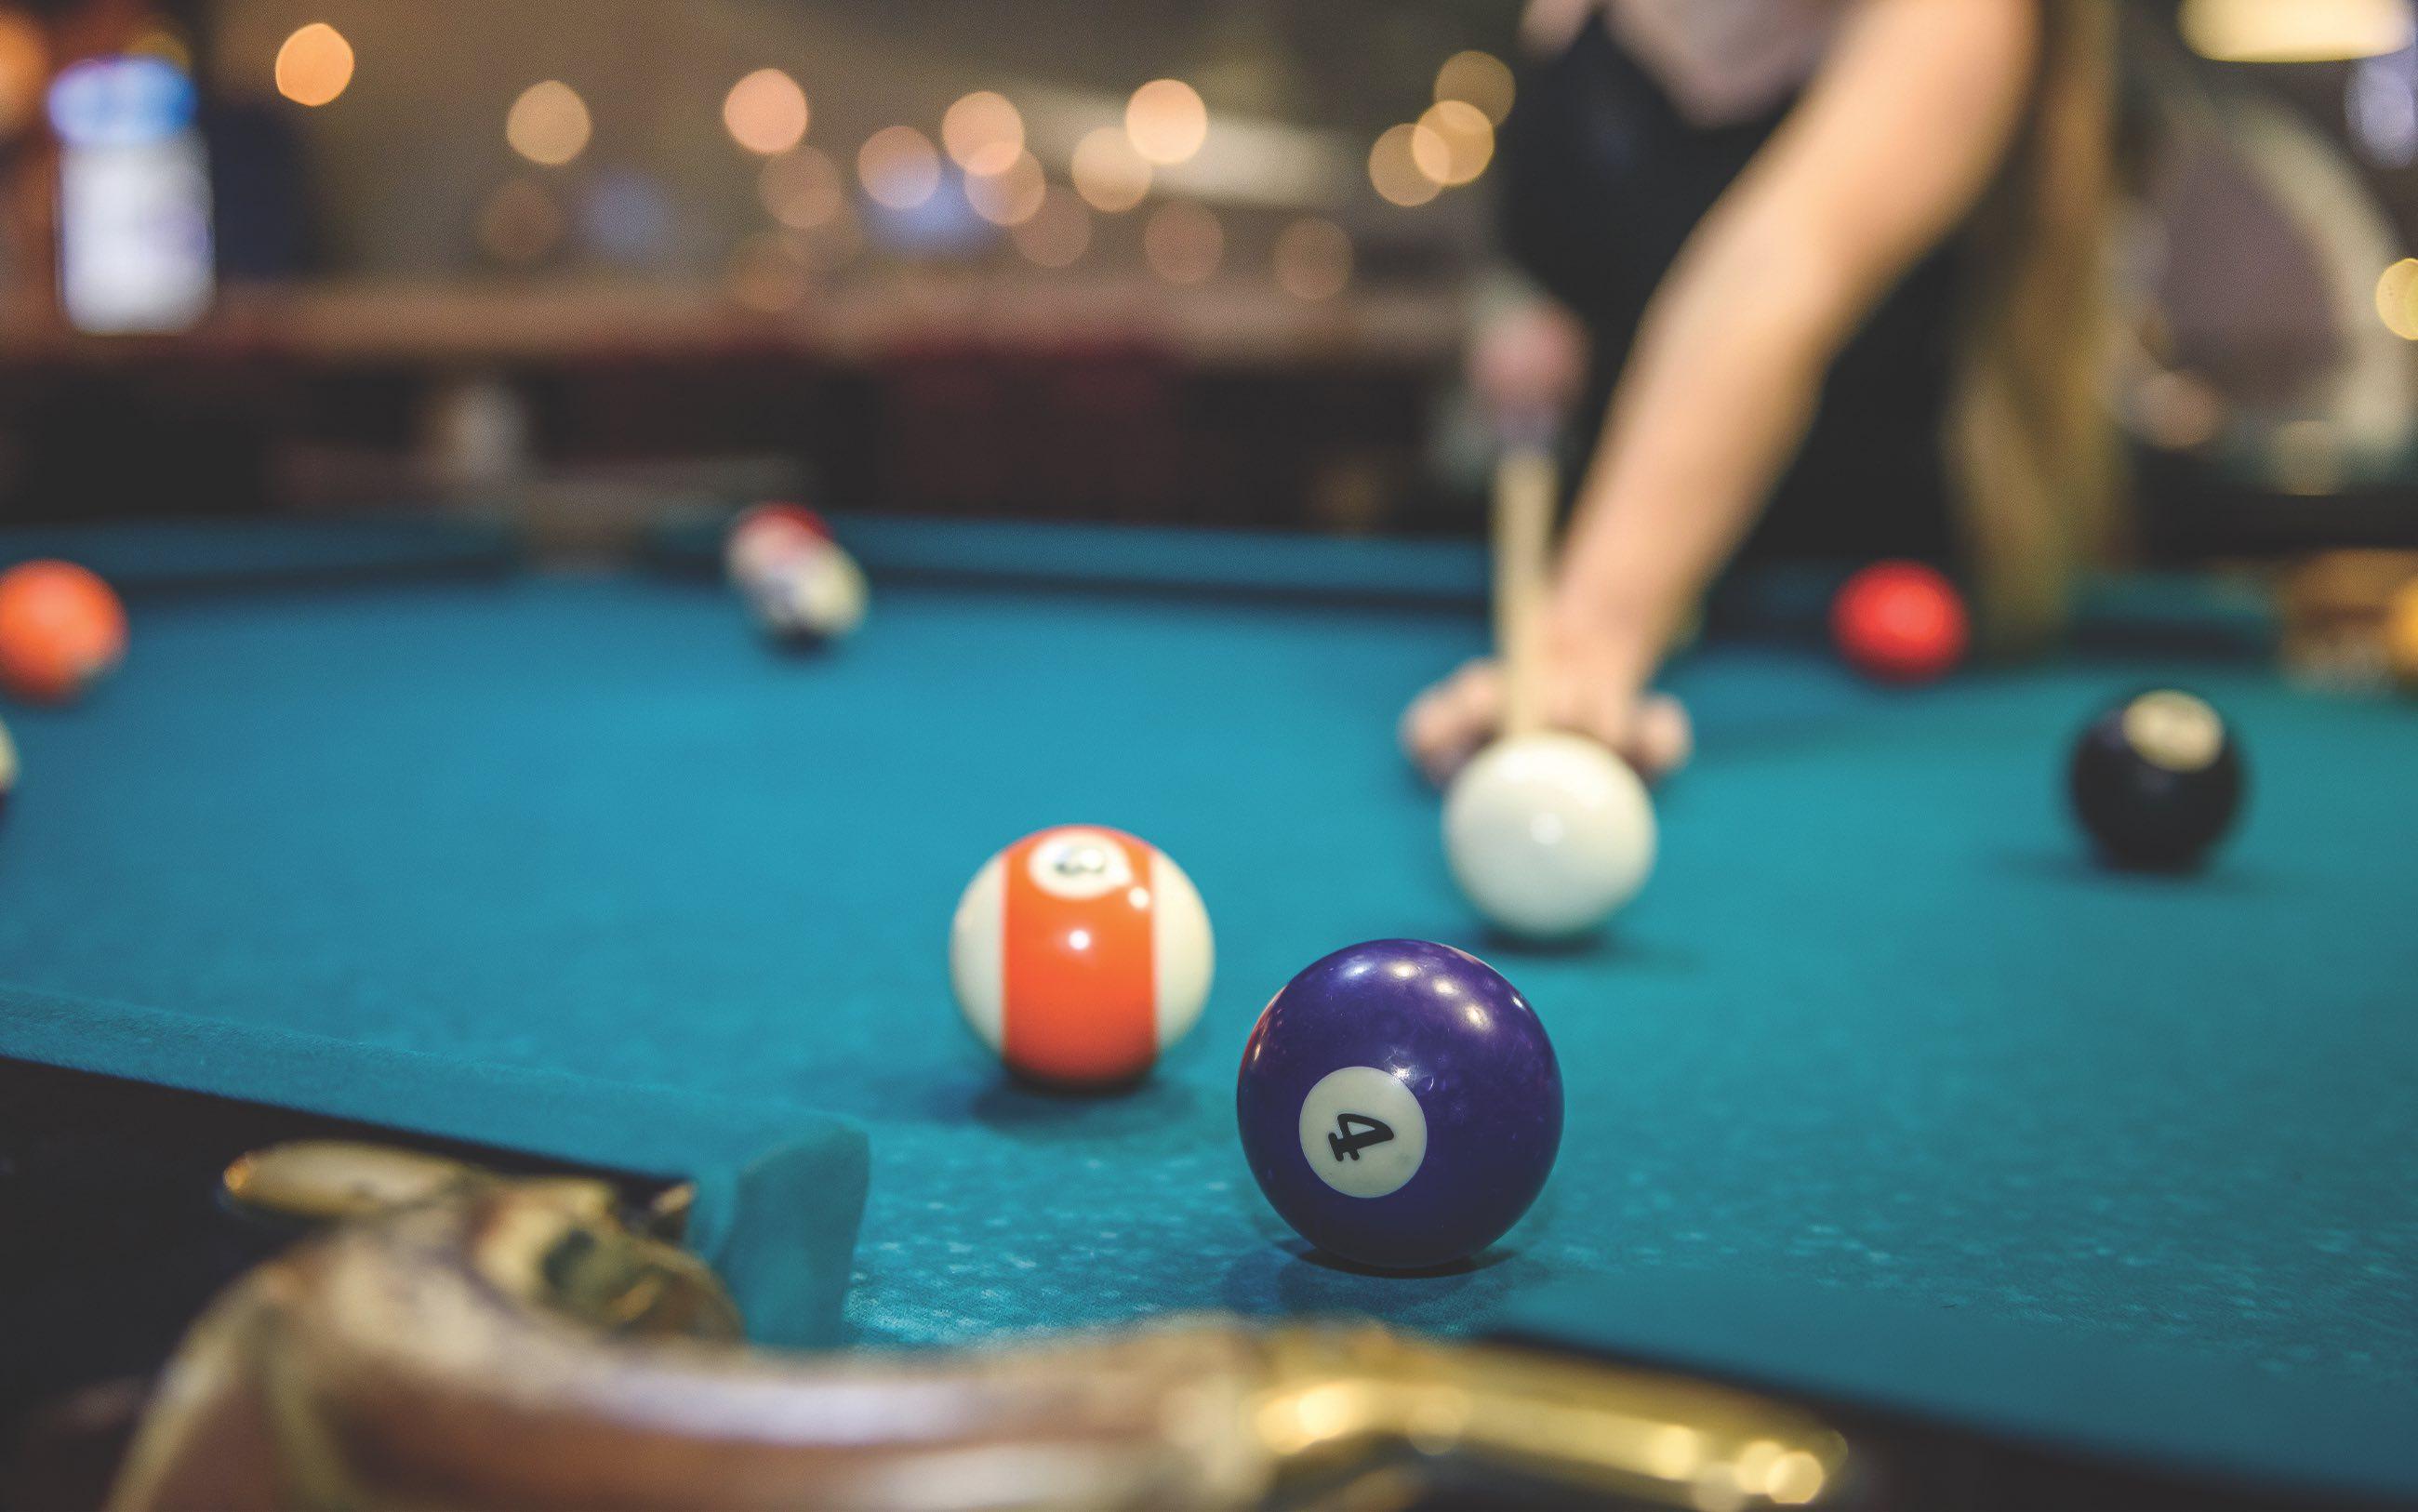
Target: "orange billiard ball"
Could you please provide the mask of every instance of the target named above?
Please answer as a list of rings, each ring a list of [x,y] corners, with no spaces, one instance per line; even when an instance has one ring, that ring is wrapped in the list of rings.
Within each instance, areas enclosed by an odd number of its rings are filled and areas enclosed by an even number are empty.
[[[54,703],[69,701],[115,666],[124,654],[127,638],[126,616],[117,596],[99,576],[75,564],[53,559],[23,563],[0,574],[0,684],[21,698]]]
[[[1096,826],[1061,826],[1029,835],[991,857],[966,890],[953,919],[950,952],[952,982],[968,1024],[1014,1073],[1032,1081],[1069,1088],[1109,1088],[1135,1081],[1195,1024],[1206,1000],[1214,966],[1210,923],[1199,894],[1182,869],[1155,847],[1127,833]]]

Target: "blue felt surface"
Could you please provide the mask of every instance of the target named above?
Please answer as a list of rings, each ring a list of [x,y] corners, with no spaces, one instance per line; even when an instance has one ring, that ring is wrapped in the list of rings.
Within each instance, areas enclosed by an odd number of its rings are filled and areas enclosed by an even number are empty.
[[[2409,708],[2304,696],[2249,665],[2083,660],[1904,695],[1865,688],[1814,654],[1713,649],[1681,668],[1704,756],[1663,800],[1665,864],[1612,937],[1569,952],[1505,949],[1472,927],[1443,872],[1432,799],[1402,771],[1390,726],[1407,695],[1481,641],[1477,615],[1142,593],[1064,593],[882,579],[861,639],[823,660],[766,655],[712,585],[605,577],[142,601],[127,671],[83,710],[12,713],[26,776],[0,840],[0,980],[464,1061],[810,1107],[859,1120],[872,1138],[873,1181],[847,1324],[864,1345],[939,1344],[1203,1306],[1268,1314],[1344,1309],[1452,1332],[1483,1326],[1511,1305],[1687,1275],[1969,1311],[2089,1351],[2146,1349],[2328,1391],[2418,1382],[2418,1028],[2415,1024],[2418,720]],[[1353,1275],[1308,1258],[1259,1202],[1231,1130],[1234,1059],[1260,1004],[1300,965],[1344,941],[1416,934],[1475,947],[1523,985],[1556,1038],[1570,1104],[1561,1165],[1532,1216],[1472,1270],[1405,1279]],[[1193,874],[1219,929],[1219,979],[1200,1030],[1144,1087],[1107,1102],[1040,1095],[1006,1085],[956,1021],[943,948],[955,894],[992,848],[1045,822],[1118,824],[1158,841]],[[2249,822],[2211,875],[2188,881],[2109,876],[2087,864],[2055,799],[2066,740],[2106,695],[2179,675],[2235,714],[2253,765]],[[2166,1398],[2138,1402],[2144,1431],[2196,1412],[2188,1368]],[[1953,1382],[1910,1367],[1898,1387],[1916,1401]]]

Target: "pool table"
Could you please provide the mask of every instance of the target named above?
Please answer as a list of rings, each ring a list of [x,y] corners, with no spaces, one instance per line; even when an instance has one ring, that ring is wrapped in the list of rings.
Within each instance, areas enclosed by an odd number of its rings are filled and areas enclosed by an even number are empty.
[[[570,572],[531,567],[510,533],[426,525],[127,527],[0,541],[0,557],[74,555],[120,583],[133,623],[126,666],[76,708],[7,708],[23,773],[0,826],[0,1055],[37,1106],[81,1117],[184,1097],[454,1147],[695,1183],[691,1245],[724,1272],[758,1341],[788,1348],[917,1352],[1185,1313],[1368,1317],[1419,1336],[1528,1337],[2240,1480],[2387,1500],[2418,1496],[2418,710],[2288,686],[2261,652],[2258,614],[2201,585],[2106,585],[2067,655],[1903,690],[1860,681],[1819,644],[1820,574],[1742,581],[1668,679],[1695,714],[1701,756],[1658,795],[1662,859],[1644,895],[1598,938],[1546,950],[1489,937],[1453,893],[1438,845],[1437,804],[1395,751],[1394,719],[1412,692],[1484,644],[1484,561],[1472,544],[840,516],[877,595],[862,634],[819,655],[759,645],[714,573],[712,522],[665,529],[639,560]],[[1569,1113],[1558,1166],[1534,1211],[1476,1262],[1416,1276],[1361,1272],[1309,1252],[1265,1207],[1238,1153],[1232,1095],[1240,1047],[1263,1003],[1304,963],[1352,940],[1431,938],[1484,955],[1537,1004],[1559,1053]],[[1078,819],[1125,828],[1160,845],[1198,883],[1217,929],[1217,978],[1200,1026],[1138,1087],[1094,1097],[1018,1086],[958,1021],[945,959],[951,907],[987,855],[1035,827]],[[2109,696],[2165,680],[2200,690],[2233,719],[2251,774],[2245,822],[2200,874],[2127,875],[2093,863],[2062,806],[2068,742]],[[99,1225],[80,1263],[124,1265]]]

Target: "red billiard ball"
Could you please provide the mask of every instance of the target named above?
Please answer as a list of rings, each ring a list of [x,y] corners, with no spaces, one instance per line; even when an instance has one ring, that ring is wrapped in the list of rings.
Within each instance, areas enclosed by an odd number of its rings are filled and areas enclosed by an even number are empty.
[[[61,560],[27,561],[0,574],[0,682],[21,698],[54,703],[69,701],[115,667],[123,656],[127,640],[126,616],[117,596],[101,579],[84,568]]]
[[[953,921],[950,955],[955,994],[972,1029],[1019,1077],[1064,1087],[1108,1087],[1135,1080],[1193,1026],[1205,1003],[1213,970],[1213,941],[1205,908],[1184,871],[1155,848],[1127,833],[1094,826],[1065,826],[1031,834],[990,858],[965,890]]]
[[[1870,677],[1892,682],[1926,682],[1942,676],[1961,662],[1968,645],[1968,623],[1965,603],[1952,584],[1936,570],[1911,561],[1887,561],[1866,568],[1850,578],[1833,602],[1830,623],[1834,639],[1845,660]]]

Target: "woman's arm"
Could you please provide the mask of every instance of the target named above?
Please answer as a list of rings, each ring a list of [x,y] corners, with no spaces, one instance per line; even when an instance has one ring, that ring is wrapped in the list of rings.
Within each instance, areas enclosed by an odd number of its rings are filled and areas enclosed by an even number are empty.
[[[1834,358],[1887,292],[1970,211],[2006,153],[2027,101],[2040,27],[2039,0],[1854,0],[1821,70],[1797,109],[1696,230],[1649,307],[1584,481],[1552,608],[1556,652],[1580,662],[1589,706],[1567,710],[1582,727],[1627,721],[1679,623],[1752,524],[1804,435]],[[1593,731],[1620,744],[1624,729]]]

